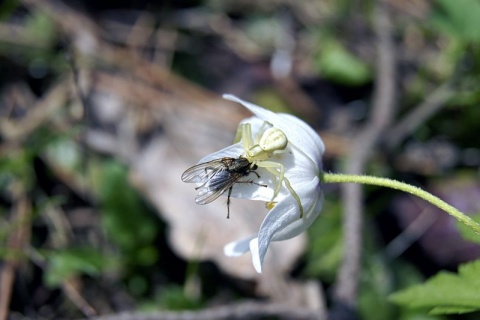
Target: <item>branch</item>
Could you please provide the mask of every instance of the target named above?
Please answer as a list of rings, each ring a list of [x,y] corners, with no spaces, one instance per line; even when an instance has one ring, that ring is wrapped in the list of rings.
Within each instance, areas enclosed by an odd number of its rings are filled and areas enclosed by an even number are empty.
[[[403,119],[390,130],[386,139],[386,143],[389,149],[393,149],[407,136],[416,130],[421,125],[444,106],[448,99],[449,99],[453,96],[454,92],[451,85],[451,82],[447,82],[434,91],[420,104],[413,109],[410,113],[403,117]]]
[[[89,318],[89,320],[179,320],[219,320],[224,319],[241,320],[260,319],[272,317],[276,319],[295,319],[302,320],[319,319],[316,311],[300,307],[290,306],[283,304],[248,302],[243,302],[233,305],[218,307],[195,311],[184,311],[180,312],[162,311],[151,313],[122,313],[108,316],[104,316]]]
[[[364,172],[365,165],[369,157],[373,152],[383,131],[390,123],[394,113],[395,99],[395,80],[396,76],[394,50],[394,45],[391,33],[392,26],[384,2],[380,1],[375,10],[375,18],[374,29],[377,36],[377,52],[378,62],[376,76],[376,81],[371,116],[366,125],[352,144],[352,148],[346,166],[346,172],[350,174],[360,174]],[[356,304],[362,251],[362,240],[363,192],[360,185],[352,184],[343,184],[342,189],[342,195],[344,210],[343,228],[344,232],[344,258],[338,276],[335,291],[335,302],[339,305],[354,309]]]

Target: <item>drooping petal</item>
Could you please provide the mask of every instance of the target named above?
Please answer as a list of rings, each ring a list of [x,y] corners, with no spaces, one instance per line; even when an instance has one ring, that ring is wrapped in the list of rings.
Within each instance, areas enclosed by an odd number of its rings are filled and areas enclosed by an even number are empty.
[[[300,192],[296,191],[301,200],[305,214],[303,218],[299,218],[299,212],[298,205],[293,197],[287,197],[277,204],[267,215],[261,225],[258,236],[258,257],[254,257],[252,251],[252,261],[254,265],[257,258],[262,265],[269,245],[271,241],[284,240],[291,238],[298,235],[309,227],[318,215],[320,211],[323,201],[322,194],[316,191],[320,189],[319,180],[313,180],[307,184],[308,186]]]
[[[256,235],[252,235],[245,238],[235,241],[231,242],[224,246],[224,253],[225,255],[230,257],[234,257],[242,255],[248,251],[249,251],[249,246],[252,239],[256,238]]]
[[[250,241],[249,245],[252,257],[252,263],[257,273],[261,273],[262,271],[262,266],[263,260],[260,259],[258,238],[255,238]]]
[[[273,237],[276,233],[295,221],[300,219],[298,210],[296,207],[296,202],[292,197],[288,197],[276,205],[267,215],[261,225],[258,236],[258,252],[254,253],[252,250],[252,246],[250,246],[252,253],[252,261],[254,264],[258,260],[259,264],[262,265],[269,245]]]
[[[300,234],[308,228],[313,223],[320,213],[323,205],[323,193],[319,193],[315,199],[315,202],[311,208],[306,210],[304,219],[299,219],[294,222],[283,229],[279,231],[273,236],[272,241],[281,241],[289,239],[294,237]]]

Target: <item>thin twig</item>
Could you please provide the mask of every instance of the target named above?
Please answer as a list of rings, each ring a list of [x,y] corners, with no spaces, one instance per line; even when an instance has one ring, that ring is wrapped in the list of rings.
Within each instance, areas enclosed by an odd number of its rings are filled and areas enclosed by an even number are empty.
[[[392,119],[395,103],[395,79],[396,75],[393,39],[391,33],[391,22],[384,2],[380,1],[376,8],[374,29],[377,36],[377,50],[378,62],[376,74],[376,80],[371,117],[366,125],[352,145],[351,152],[345,169],[348,174],[360,174],[364,172],[365,165],[371,153],[372,154],[382,132]],[[344,209],[344,258],[338,275],[335,293],[335,299],[338,304],[352,308],[356,305],[362,248],[362,239],[363,193],[360,185],[352,184],[343,184],[342,189],[342,194]]]
[[[20,193],[17,197],[17,202],[13,210],[13,214],[11,227],[15,228],[10,236],[8,240],[7,249],[11,253],[11,257],[7,257],[0,271],[0,320],[4,320],[8,318],[11,296],[15,279],[15,274],[21,263],[23,257],[22,252],[29,240],[30,236],[30,218],[29,216],[31,212],[30,203],[26,195],[21,190]]]
[[[67,279],[63,281],[62,286],[63,291],[73,304],[86,316],[90,318],[98,314],[96,310],[92,307],[82,295],[79,289],[79,285],[81,280],[78,278],[72,277],[74,278]]]
[[[234,305],[210,308],[197,311],[184,311],[180,312],[162,311],[151,313],[121,313],[113,315],[90,318],[90,320],[181,320],[218,320],[227,319],[231,320],[256,319],[263,319],[267,317],[272,317],[276,319],[288,319],[307,320],[314,319],[319,320],[317,313],[314,311],[299,307],[291,306],[284,304],[261,303],[255,302],[242,302]]]
[[[406,251],[410,246],[424,235],[427,231],[437,220],[438,216],[433,213],[431,208],[427,208],[423,209],[421,213],[397,236],[385,247],[383,255],[387,257],[390,261],[396,259]]]
[[[390,131],[386,139],[386,144],[389,149],[393,149],[407,136],[413,132],[428,119],[442,108],[448,100],[452,97],[454,93],[451,82],[447,82],[432,92],[422,103],[417,106],[399,122]]]
[[[34,105],[29,108],[26,116],[19,120],[4,119],[0,119],[0,133],[6,140],[13,141],[21,141],[27,137],[40,126],[49,121],[52,117],[64,104],[69,97],[71,93],[70,87],[63,82],[60,82],[52,86],[52,87],[48,92],[44,94],[42,98],[37,100]]]

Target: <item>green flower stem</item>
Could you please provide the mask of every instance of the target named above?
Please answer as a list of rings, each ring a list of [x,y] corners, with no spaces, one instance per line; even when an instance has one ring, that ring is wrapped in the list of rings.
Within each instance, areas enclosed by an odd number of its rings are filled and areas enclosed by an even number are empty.
[[[323,173],[323,183],[356,183],[386,187],[406,192],[419,197],[429,202],[435,206],[443,210],[461,222],[469,227],[478,234],[480,235],[480,225],[469,217],[454,207],[437,197],[419,188],[396,180],[378,177],[361,175],[338,174],[328,173]]]

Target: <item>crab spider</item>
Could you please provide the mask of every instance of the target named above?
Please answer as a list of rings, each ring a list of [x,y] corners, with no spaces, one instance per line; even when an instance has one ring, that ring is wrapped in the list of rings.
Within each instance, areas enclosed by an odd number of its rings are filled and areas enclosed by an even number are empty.
[[[253,137],[250,123],[245,123],[240,125],[237,131],[235,142],[241,141],[244,151],[243,157],[259,167],[264,168],[277,178],[277,183],[274,190],[274,194],[271,201],[267,206],[271,206],[281,189],[283,182],[298,204],[301,218],[303,217],[303,207],[298,196],[291,186],[290,182],[285,176],[285,167],[281,163],[269,160],[273,154],[285,153],[288,142],[287,138],[283,131],[274,127],[271,123],[264,121],[257,134]]]

